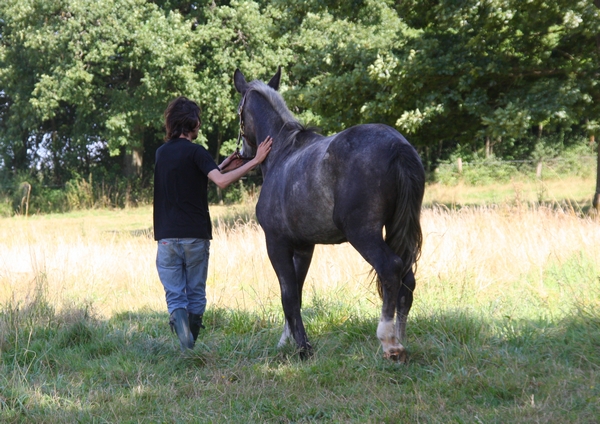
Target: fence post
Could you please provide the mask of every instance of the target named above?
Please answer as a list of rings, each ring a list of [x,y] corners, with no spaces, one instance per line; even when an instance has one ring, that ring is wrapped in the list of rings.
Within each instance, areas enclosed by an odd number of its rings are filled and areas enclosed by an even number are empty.
[[[543,162],[542,159],[539,159],[539,160],[536,167],[536,177],[539,179],[543,178],[542,177]]]
[[[30,197],[31,190],[32,186],[28,182],[24,182],[21,186],[24,194],[21,201],[21,211],[23,210],[23,206],[25,206],[25,215],[26,219],[28,217],[28,213]]]
[[[457,169],[459,174],[462,174],[463,170],[462,163],[462,158],[458,157],[460,158],[457,158]]]

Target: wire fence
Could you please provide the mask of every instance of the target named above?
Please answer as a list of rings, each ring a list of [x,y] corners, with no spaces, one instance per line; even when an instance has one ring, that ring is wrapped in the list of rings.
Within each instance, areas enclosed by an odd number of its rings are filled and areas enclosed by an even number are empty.
[[[539,179],[565,175],[574,175],[585,176],[596,172],[598,156],[584,155],[580,156],[559,157],[543,159],[507,160],[492,158],[470,161],[463,160],[459,158],[453,161],[438,164],[434,171],[436,175],[444,176],[448,174],[467,177],[471,173],[478,173],[486,175],[495,170],[508,175],[521,175],[530,177],[534,176]],[[246,183],[257,185],[262,184],[262,174],[251,174],[242,178]],[[41,184],[34,184],[38,188],[62,190],[66,188],[68,184]],[[12,191],[21,184],[0,182],[0,192]],[[102,183],[110,186],[110,183]]]
[[[597,157],[591,155],[575,156],[521,160],[502,160],[495,158],[471,161],[464,161],[460,157],[451,162],[439,164],[434,173],[436,181],[442,183],[453,183],[459,180],[474,183],[480,183],[488,181],[499,182],[506,181],[516,177],[542,179],[560,178],[566,176],[574,176],[587,177],[596,174]]]

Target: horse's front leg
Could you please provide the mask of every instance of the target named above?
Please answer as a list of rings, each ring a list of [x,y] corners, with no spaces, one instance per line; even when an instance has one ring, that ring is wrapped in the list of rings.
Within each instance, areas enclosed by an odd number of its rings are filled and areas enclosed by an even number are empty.
[[[314,245],[308,245],[294,249],[293,256],[293,260],[297,285],[298,285],[298,289],[300,308],[302,307],[302,297],[303,287],[311,262],[314,250]],[[278,347],[283,347],[287,341],[293,338],[291,330],[286,318],[282,335],[278,344]]]
[[[286,326],[280,342],[285,341],[286,331],[289,331],[293,337],[303,357],[307,356],[312,349],[307,337],[301,315],[301,291],[302,285],[298,284],[298,280],[294,263],[294,250],[289,243],[284,240],[275,238],[267,237],[267,249],[269,257],[279,281],[283,308],[286,322]]]

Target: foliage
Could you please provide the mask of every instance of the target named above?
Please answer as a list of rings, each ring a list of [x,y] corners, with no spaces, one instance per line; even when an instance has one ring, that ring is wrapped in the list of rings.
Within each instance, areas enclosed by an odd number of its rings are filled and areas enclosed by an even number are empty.
[[[217,161],[231,150],[237,131],[237,96],[232,83],[233,70],[240,68],[251,78],[268,79],[279,65],[285,67],[281,89],[292,111],[309,124],[318,125],[326,135],[359,123],[382,122],[399,129],[417,147],[429,169],[458,152],[513,160],[535,159],[538,155],[562,151],[564,134],[597,135],[600,93],[597,82],[600,58],[598,2],[555,0],[418,1],[364,0],[278,0],[207,2],[172,0],[5,0],[0,5],[0,173],[4,181],[26,172],[44,185],[61,186],[80,175],[140,178],[142,187],[150,186],[154,154],[162,139],[162,114],[169,100],[181,93],[200,102],[203,110],[203,127],[198,141],[206,146]]]
[[[444,166],[438,167],[436,171],[436,181],[442,184],[449,185],[454,185],[463,182],[472,185],[483,185],[493,183],[505,183],[518,173],[517,167],[513,164],[500,162],[494,157],[476,162],[463,164],[463,169],[460,173],[455,162],[451,162]]]
[[[2,137],[8,141],[3,160],[8,169],[16,169],[35,161],[35,150],[45,148],[55,160],[53,172],[57,173],[62,168],[84,171],[76,162],[86,158],[86,149],[99,142],[105,143],[112,156],[126,151],[142,154],[146,147],[156,149],[162,124],[161,116],[169,100],[182,93],[204,104],[207,132],[232,130],[235,113],[231,76],[236,66],[244,67],[255,74],[273,69],[282,58],[281,41],[270,42],[268,36],[269,18],[260,14],[257,5],[251,2],[232,2],[230,6],[206,7],[203,25],[197,25],[198,17],[168,11],[144,0],[19,1],[10,0],[2,6],[2,15],[8,18],[3,22],[0,79],[8,107],[2,120],[9,126]],[[17,148],[25,157],[17,164]],[[57,177],[62,183],[71,176]],[[10,125],[12,121],[20,122],[20,126]],[[52,144],[41,145],[51,138]],[[11,146],[17,139],[20,146]],[[207,144],[205,135],[200,141]]]

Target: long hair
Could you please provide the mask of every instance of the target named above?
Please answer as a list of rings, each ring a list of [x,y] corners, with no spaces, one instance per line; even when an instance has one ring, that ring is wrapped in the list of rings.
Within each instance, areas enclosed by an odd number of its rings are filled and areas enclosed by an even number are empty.
[[[164,114],[166,131],[165,138],[166,141],[188,134],[196,129],[201,123],[200,117],[201,111],[200,107],[193,101],[183,96],[180,96],[170,102]]]

